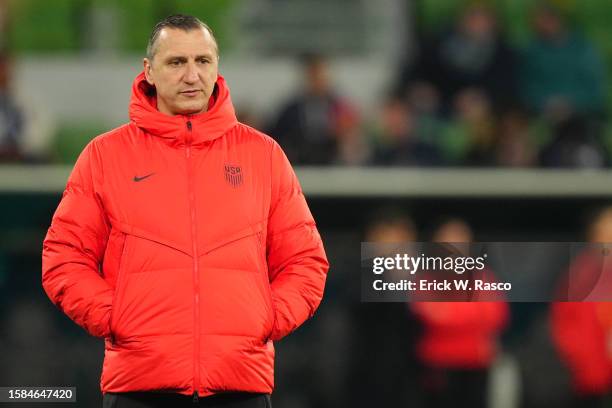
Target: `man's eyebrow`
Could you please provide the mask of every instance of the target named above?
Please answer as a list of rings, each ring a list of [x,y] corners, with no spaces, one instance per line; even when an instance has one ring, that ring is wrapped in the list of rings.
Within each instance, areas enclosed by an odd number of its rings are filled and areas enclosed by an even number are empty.
[[[187,57],[178,55],[170,55],[163,60],[166,61],[174,61],[172,60],[186,61],[187,59]]]
[[[188,57],[181,55],[170,55],[163,60],[166,61],[171,61],[175,60],[184,61],[188,60]],[[213,55],[208,53],[205,54],[195,55],[195,59],[199,59],[204,58],[209,59],[213,59]]]

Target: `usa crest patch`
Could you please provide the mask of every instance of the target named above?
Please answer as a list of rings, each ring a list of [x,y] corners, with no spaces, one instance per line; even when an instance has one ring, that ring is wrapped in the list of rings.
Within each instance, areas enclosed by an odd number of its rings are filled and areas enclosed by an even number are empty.
[[[243,174],[242,170],[240,166],[236,165],[225,164],[224,168],[225,172],[225,178],[228,183],[234,187],[237,187],[241,185],[243,181]]]

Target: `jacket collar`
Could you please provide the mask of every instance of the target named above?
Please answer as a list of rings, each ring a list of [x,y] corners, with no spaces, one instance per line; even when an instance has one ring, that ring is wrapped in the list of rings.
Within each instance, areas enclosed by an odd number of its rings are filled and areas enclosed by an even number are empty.
[[[223,77],[219,75],[216,82],[214,90],[209,102],[209,106],[207,111],[192,115],[177,115],[173,116],[165,114],[157,110],[157,100],[154,87],[147,82],[143,71],[133,81],[131,100],[129,106],[129,117],[139,128],[152,135],[166,139],[172,144],[182,145],[189,141],[193,144],[200,144],[220,137],[237,124],[237,121],[229,90]],[[192,123],[192,132],[187,131],[187,121]]]

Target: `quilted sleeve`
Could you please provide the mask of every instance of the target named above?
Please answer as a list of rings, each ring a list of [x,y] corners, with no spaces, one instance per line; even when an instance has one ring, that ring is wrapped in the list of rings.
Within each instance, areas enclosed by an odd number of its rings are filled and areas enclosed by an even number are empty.
[[[322,299],[326,277],[329,266],[322,242],[296,176],[288,160],[278,144],[274,143],[272,149],[272,191],[267,236],[267,256],[273,303],[275,311],[275,324],[270,339],[278,340],[290,333],[314,314]]]
[[[112,305],[113,289],[102,277],[100,271],[102,260],[109,234],[110,228],[99,198],[94,191],[94,179],[102,177],[96,165],[95,149],[93,141],[87,146],[78,159],[70,176],[43,243],[42,262],[42,283],[45,291],[52,302],[69,317],[93,336],[104,337],[109,335],[110,312]]]

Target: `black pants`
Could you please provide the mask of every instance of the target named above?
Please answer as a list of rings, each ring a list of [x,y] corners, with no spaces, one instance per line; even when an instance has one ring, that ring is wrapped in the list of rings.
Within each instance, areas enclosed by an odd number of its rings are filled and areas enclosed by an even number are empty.
[[[269,394],[237,393],[219,394],[207,397],[200,397],[196,403],[193,397],[179,394],[147,392],[134,392],[132,393],[106,393],[103,397],[103,408],[143,408],[188,407],[192,408],[196,407],[219,408],[271,408],[271,400]]]
[[[486,408],[486,397],[488,390],[488,369],[465,370],[447,369],[435,369],[431,368],[425,370],[421,379],[424,395],[425,406],[428,408],[445,408],[449,407],[462,408]]]
[[[609,407],[610,405],[605,404],[606,400],[604,395],[595,395],[591,396],[576,396],[573,398],[571,408],[598,408]]]

